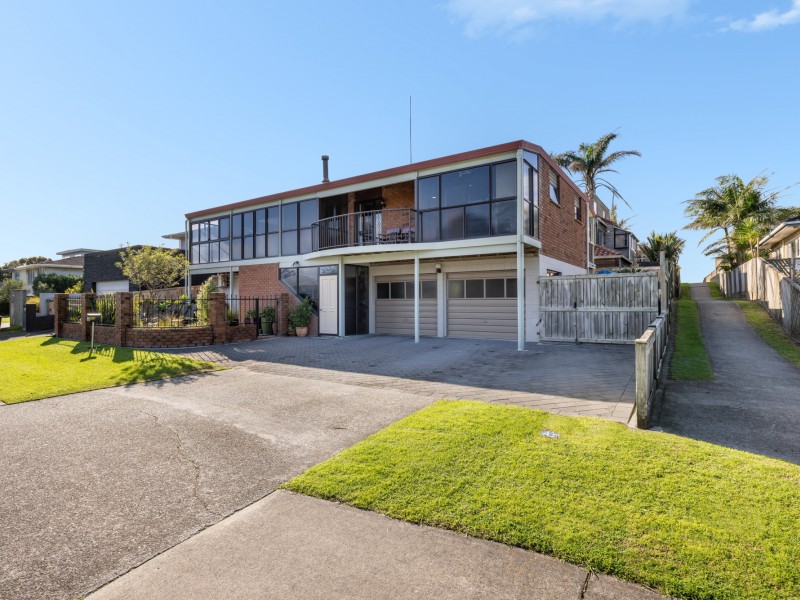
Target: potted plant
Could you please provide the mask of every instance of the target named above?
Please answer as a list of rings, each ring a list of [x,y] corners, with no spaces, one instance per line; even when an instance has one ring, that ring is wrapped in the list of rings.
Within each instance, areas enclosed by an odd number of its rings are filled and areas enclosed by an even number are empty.
[[[276,311],[275,307],[268,306],[263,308],[261,312],[262,328],[266,323],[266,331],[274,335],[276,334],[277,326],[277,318]]]
[[[246,324],[251,324],[255,322],[258,314],[256,310],[255,309],[251,309],[246,312],[245,319]]]
[[[294,329],[298,337],[305,337],[308,332],[308,326],[310,323],[312,316],[312,308],[310,298],[304,298],[303,301],[294,308],[289,315],[289,323]]]
[[[228,324],[232,326],[236,326],[239,324],[238,315],[236,311],[232,309],[228,309],[226,312],[226,317]]]

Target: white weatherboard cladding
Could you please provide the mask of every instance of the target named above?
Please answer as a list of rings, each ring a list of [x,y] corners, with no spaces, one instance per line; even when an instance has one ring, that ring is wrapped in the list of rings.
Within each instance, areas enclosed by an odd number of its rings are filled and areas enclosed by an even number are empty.
[[[125,279],[123,280],[118,280],[98,282],[96,284],[96,288],[95,293],[100,294],[108,294],[118,292],[129,292],[129,281]]]

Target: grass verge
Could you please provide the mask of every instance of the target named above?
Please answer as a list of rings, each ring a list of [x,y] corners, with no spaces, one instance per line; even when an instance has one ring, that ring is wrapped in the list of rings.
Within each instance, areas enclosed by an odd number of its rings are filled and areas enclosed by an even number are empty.
[[[795,537],[800,516],[800,466],[676,436],[633,430],[619,424],[596,419],[563,417],[529,409],[464,401],[441,401],[403,419],[287,483],[285,489],[343,503],[413,522],[444,528],[556,556],[570,562],[658,589],[664,593],[690,598],[800,598],[800,548]],[[553,440],[539,435],[545,429],[558,432],[561,438]]]
[[[196,372],[218,370],[221,366],[180,356],[112,346],[96,346],[93,355],[89,357],[89,343],[50,337],[31,337],[6,340],[0,346],[0,362],[3,366],[3,385],[0,391],[0,401],[11,404],[66,394],[191,374]]]
[[[681,296],[678,302],[674,352],[672,356],[670,368],[670,378],[677,380],[713,380],[713,374],[708,356],[706,352],[700,326],[699,311],[697,303],[691,299],[689,284],[681,284]]]

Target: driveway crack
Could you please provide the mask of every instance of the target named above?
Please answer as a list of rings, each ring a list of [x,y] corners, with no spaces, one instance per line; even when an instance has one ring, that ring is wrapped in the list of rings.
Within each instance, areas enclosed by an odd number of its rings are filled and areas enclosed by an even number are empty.
[[[210,509],[208,501],[199,493],[201,473],[201,468],[198,462],[189,455],[186,451],[183,444],[183,439],[176,429],[162,422],[158,416],[140,409],[135,409],[139,412],[154,419],[157,425],[171,432],[175,438],[176,442],[176,451],[179,458],[184,462],[192,466],[194,473],[193,492],[192,494],[195,500],[199,502],[203,507],[205,511],[219,517],[218,513]]]

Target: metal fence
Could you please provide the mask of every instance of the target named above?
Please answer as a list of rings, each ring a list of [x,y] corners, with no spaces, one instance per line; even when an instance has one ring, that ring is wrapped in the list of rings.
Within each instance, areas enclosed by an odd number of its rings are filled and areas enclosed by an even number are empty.
[[[132,328],[173,328],[206,326],[210,324],[210,317],[208,309],[208,300],[198,300],[185,297],[177,298],[154,298],[137,294],[132,297]]]
[[[279,299],[272,297],[239,296],[228,298],[226,304],[226,317],[230,325],[249,324],[256,324],[259,335],[272,335],[278,333],[278,313]]]
[[[106,294],[94,295],[87,295],[87,308],[89,313],[99,313],[100,317],[96,324],[112,326],[116,324],[116,303],[114,294]]]
[[[65,322],[76,323],[80,323],[82,316],[82,297],[68,297],[66,301],[67,305]]]

